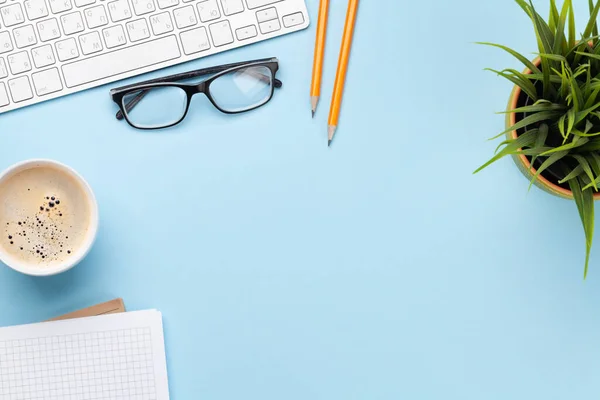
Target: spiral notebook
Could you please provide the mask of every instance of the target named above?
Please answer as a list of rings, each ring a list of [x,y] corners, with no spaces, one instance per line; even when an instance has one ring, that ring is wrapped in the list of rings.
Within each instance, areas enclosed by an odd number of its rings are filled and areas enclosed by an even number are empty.
[[[161,313],[155,310],[149,310],[9,327],[0,329],[0,400],[42,399],[49,400],[169,400],[165,351]]]

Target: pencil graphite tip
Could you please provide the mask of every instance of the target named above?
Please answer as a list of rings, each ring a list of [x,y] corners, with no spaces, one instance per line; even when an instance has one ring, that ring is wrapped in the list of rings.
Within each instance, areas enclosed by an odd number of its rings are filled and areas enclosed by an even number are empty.
[[[330,147],[332,142],[332,140],[328,140],[328,147]]]
[[[328,128],[328,138],[330,142],[333,140],[336,130],[336,126],[332,125],[329,125]]]
[[[311,96],[310,103],[311,101],[311,108],[313,117],[313,119],[316,112],[319,99],[319,97],[317,96]]]

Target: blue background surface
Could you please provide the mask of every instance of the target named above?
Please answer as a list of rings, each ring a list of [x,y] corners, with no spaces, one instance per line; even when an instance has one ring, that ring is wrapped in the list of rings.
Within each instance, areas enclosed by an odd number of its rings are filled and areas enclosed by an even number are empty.
[[[113,118],[115,110],[106,86],[0,116],[0,167],[35,157],[55,158],[77,169],[92,184],[100,204],[101,224],[98,239],[88,258],[72,271],[53,278],[30,278],[0,267],[0,326],[33,322],[120,296],[131,310],[157,308],[164,313],[171,399],[324,399],[594,399],[600,389],[600,243],[595,242],[588,281],[583,281],[584,239],[575,205],[532,188],[507,158],[474,177],[471,172],[490,157],[496,144],[485,140],[503,129],[503,117],[493,113],[504,109],[511,85],[482,68],[522,67],[506,53],[472,44],[479,40],[501,42],[529,55],[536,50],[530,23],[515,2],[474,0],[428,1],[364,0],[360,7],[340,126],[332,148],[326,147],[326,122],[347,2],[332,0],[321,106],[314,121],[310,117],[308,95],[318,0],[307,0],[313,22],[308,30],[152,74],[157,75],[240,60],[278,56],[283,87],[268,106],[244,115],[226,116],[211,108],[205,99],[196,99],[186,121],[175,129],[154,133],[136,131]],[[587,19],[587,1],[576,0],[581,31]]]

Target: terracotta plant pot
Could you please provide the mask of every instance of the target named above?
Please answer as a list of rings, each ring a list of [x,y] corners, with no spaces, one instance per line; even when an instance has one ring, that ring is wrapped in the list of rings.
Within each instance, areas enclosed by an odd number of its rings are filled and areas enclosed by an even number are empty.
[[[536,186],[549,193],[562,198],[573,200],[573,195],[571,191],[560,186],[552,182],[545,177],[545,172],[538,176],[534,183]],[[524,155],[513,155],[512,157],[518,168],[530,182],[536,174],[536,169],[532,167],[528,158]],[[522,89],[516,85],[513,89],[509,99],[507,111],[513,110],[519,107],[519,101],[522,95]],[[506,126],[507,130],[517,122],[517,113],[506,113]],[[516,139],[518,136],[517,131],[513,130],[506,134],[507,139]],[[539,57],[532,62],[538,67],[541,63]],[[594,194],[594,200],[600,200],[600,192]],[[528,74],[532,72],[527,68],[523,73]]]

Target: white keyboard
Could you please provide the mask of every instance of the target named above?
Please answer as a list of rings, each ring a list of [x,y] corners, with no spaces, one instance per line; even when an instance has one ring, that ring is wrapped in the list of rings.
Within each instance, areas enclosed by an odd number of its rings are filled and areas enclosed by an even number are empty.
[[[12,110],[150,71],[206,56],[303,29],[310,23],[304,0],[0,0],[0,114]]]

